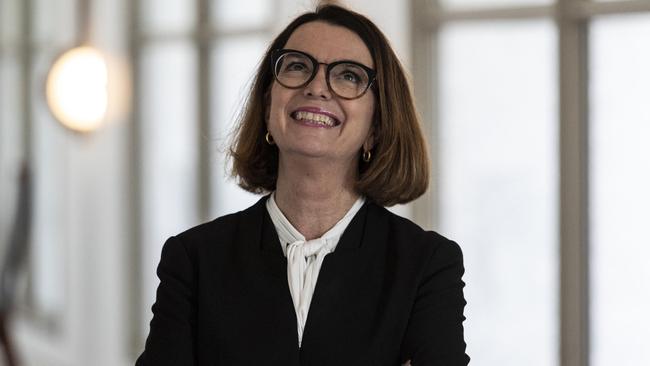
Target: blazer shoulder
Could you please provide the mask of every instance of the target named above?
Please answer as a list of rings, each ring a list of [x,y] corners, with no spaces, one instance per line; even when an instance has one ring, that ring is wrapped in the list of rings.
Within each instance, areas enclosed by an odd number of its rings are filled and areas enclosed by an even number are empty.
[[[387,221],[389,231],[388,235],[393,238],[392,242],[409,250],[416,250],[424,254],[432,254],[439,251],[448,252],[453,255],[462,255],[460,246],[454,241],[446,237],[435,231],[422,229],[419,225],[408,219],[398,215],[381,206],[375,204],[374,206],[379,210],[379,215]]]
[[[264,203],[266,196],[250,207],[238,212],[218,217],[211,221],[200,224],[175,235],[175,237],[188,246],[199,246],[221,242],[229,242],[225,238],[234,238],[240,230],[258,225],[258,221],[262,221],[262,216],[265,209]]]

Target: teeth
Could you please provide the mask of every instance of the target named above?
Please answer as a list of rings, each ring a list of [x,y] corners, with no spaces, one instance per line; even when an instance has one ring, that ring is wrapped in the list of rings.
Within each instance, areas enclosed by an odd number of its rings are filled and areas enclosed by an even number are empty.
[[[295,119],[308,121],[319,124],[331,127],[335,125],[334,119],[326,115],[315,113],[304,111],[299,111],[295,113]]]

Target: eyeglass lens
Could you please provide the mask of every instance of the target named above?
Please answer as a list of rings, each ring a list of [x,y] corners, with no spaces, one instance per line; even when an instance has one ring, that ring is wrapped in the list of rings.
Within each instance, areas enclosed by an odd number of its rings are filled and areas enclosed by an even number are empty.
[[[295,52],[289,52],[280,56],[276,62],[275,67],[275,75],[279,83],[289,88],[298,88],[306,85],[316,73],[318,69],[318,65],[311,59],[305,55]],[[368,87],[369,81],[369,74],[362,68],[354,63],[336,63],[333,67],[330,67],[327,76],[329,85],[333,92],[338,95],[345,98],[354,98],[359,96],[365,92]]]

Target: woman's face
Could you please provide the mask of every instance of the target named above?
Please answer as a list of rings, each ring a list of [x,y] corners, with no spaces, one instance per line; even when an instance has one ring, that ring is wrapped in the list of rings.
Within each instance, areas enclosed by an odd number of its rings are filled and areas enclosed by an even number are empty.
[[[366,150],[372,148],[372,120],[375,104],[373,91],[369,90],[359,98],[351,100],[343,99],[335,95],[328,87],[325,74],[326,66],[321,64],[316,75],[312,81],[303,87],[296,89],[289,89],[274,81],[271,90],[267,120],[267,127],[279,149],[281,158],[290,154],[295,157],[321,158],[336,163],[340,163],[343,169],[357,164],[362,145]],[[290,37],[284,48],[301,51],[313,56],[318,62],[327,64],[341,60],[355,61],[373,69],[373,61],[369,51],[358,35],[348,29],[323,22],[316,21],[301,25]]]

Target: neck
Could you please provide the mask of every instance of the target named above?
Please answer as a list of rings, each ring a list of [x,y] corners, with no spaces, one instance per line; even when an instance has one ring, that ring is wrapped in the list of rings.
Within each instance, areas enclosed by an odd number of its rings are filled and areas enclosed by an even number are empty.
[[[357,175],[357,164],[348,164],[349,169],[343,169],[339,166],[330,166],[326,163],[316,164],[309,162],[293,161],[281,158],[279,164],[275,198],[277,205],[292,225],[308,240],[320,237],[331,228],[347,213],[359,196],[354,189],[354,185]]]

